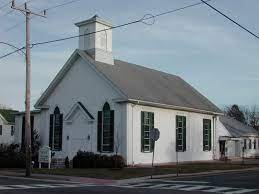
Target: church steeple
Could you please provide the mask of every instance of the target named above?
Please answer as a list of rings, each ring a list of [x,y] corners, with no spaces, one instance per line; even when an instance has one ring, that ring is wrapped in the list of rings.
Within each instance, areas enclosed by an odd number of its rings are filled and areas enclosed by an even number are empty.
[[[112,29],[111,31],[112,24],[102,19],[97,15],[94,15],[93,17],[87,20],[79,22],[75,24],[79,29],[79,35],[82,35],[82,36],[79,37],[79,49],[87,51],[93,58],[96,61],[102,62],[110,64],[114,64],[112,52]],[[105,30],[103,31],[84,36],[83,35],[86,34],[98,31],[100,31],[101,30]]]

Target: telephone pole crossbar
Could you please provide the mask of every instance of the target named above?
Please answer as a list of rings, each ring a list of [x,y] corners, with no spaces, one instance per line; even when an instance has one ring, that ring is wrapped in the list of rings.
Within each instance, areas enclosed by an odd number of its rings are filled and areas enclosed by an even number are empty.
[[[26,3],[24,4],[24,8],[18,7],[15,4],[15,0],[13,0],[11,8],[15,10],[21,11],[26,17],[26,54],[26,81],[25,102],[25,135],[26,163],[26,175],[27,177],[31,176],[31,134],[32,136],[31,129],[31,121],[30,108],[31,88],[31,56],[30,49],[31,51],[30,36],[30,21],[31,15],[33,15],[46,18],[46,14],[45,10],[43,15],[36,13],[32,12],[30,9],[29,10]]]

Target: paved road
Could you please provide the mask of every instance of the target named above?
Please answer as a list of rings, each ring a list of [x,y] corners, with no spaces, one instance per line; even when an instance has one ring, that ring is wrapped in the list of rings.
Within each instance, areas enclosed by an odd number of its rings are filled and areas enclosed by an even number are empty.
[[[128,184],[104,186],[71,183],[65,182],[52,182],[33,180],[19,179],[0,177],[0,193],[3,194],[55,194],[86,194],[84,193],[93,194],[101,193],[110,194],[115,194],[119,193],[130,194],[143,194],[147,193],[151,194],[155,194],[159,193],[164,194],[176,194],[181,193],[181,194],[224,193],[232,194],[245,193],[259,193],[259,172],[250,171],[252,172],[233,173],[214,175],[196,177],[192,177],[172,179],[162,179]]]

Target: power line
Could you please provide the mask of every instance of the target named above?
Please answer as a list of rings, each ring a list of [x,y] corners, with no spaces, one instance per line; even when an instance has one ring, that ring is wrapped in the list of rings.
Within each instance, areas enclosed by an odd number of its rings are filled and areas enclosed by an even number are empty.
[[[60,4],[50,7],[44,10],[46,10],[47,11],[61,7],[65,6],[69,4],[76,3],[74,2],[83,1],[81,0],[73,0]],[[6,29],[4,32],[7,32],[17,27],[23,23],[16,23],[16,24]],[[44,11],[40,11],[39,13],[43,12]]]
[[[4,58],[17,52],[21,51],[25,49],[25,47],[20,47],[22,48],[19,48],[15,50],[0,57],[0,59]]]
[[[65,6],[66,5],[71,4],[82,0],[72,0],[67,2],[66,2],[58,5],[47,8],[46,11],[51,10],[56,8]]]
[[[14,12],[13,8],[12,10],[11,10],[7,12],[0,17],[2,17],[6,16]],[[27,4],[33,1],[36,1],[34,0],[29,0],[24,3],[18,6],[19,7],[20,7],[24,4],[27,3]],[[7,6],[13,1],[9,2],[8,4],[5,5]]]
[[[6,7],[10,4],[11,4],[12,1],[11,1],[7,3],[2,5],[1,7],[0,5],[0,10]]]
[[[201,0],[203,4],[204,3],[205,4],[220,14],[235,24],[250,34],[259,39],[259,36],[249,30],[245,27],[240,24],[232,19],[228,16],[217,9],[211,5],[206,2],[207,1]]]
[[[17,50],[21,50],[19,48],[9,43],[0,41],[0,44],[3,44],[11,47]],[[25,54],[22,50],[20,51],[24,53],[22,54]],[[17,51],[16,50],[16,52],[17,52]]]
[[[109,30],[123,27],[134,24],[139,23],[144,23],[142,22],[150,19],[154,19],[161,16],[172,13],[182,10],[192,7],[202,4],[203,4],[203,2],[199,2],[197,3],[192,4],[179,8],[175,9],[165,12],[164,12],[154,15],[149,14],[145,15],[140,19],[136,20],[126,23],[111,27],[107,29],[95,31],[96,32],[87,33],[85,34],[72,36],[63,38],[46,41],[33,43],[32,42],[31,47],[52,43],[56,42],[63,41],[76,38],[93,34]],[[12,52],[2,56],[0,56],[0,60],[1,59],[10,55],[16,52]],[[23,47],[19,49],[24,49],[24,47]],[[205,2],[210,1],[212,0],[208,0]],[[147,15],[151,15],[147,17],[146,17]]]

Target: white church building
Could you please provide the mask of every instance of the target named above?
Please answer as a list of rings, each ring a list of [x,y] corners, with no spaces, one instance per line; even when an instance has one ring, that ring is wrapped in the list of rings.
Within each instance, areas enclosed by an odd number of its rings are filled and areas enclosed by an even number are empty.
[[[75,50],[62,68],[39,99],[35,105],[36,111],[32,112],[33,121],[32,128],[38,130],[42,146],[49,146],[55,154],[53,158],[63,159],[68,156],[71,160],[78,150],[107,154],[121,154],[128,165],[145,164],[151,163],[153,145],[150,138],[150,130],[154,127],[160,129],[160,139],[156,142],[155,151],[155,163],[168,163],[176,161],[176,150],[180,161],[204,161],[217,159],[221,156],[220,152],[219,137],[217,130],[219,123],[219,116],[223,114],[215,105],[182,79],[177,76],[119,60],[113,59],[112,48],[112,25],[95,15],[88,20],[77,23],[80,35],[104,29],[108,30],[86,36],[79,36],[79,48]],[[24,136],[23,112],[16,115],[16,128],[15,139],[16,143],[22,143]]]

